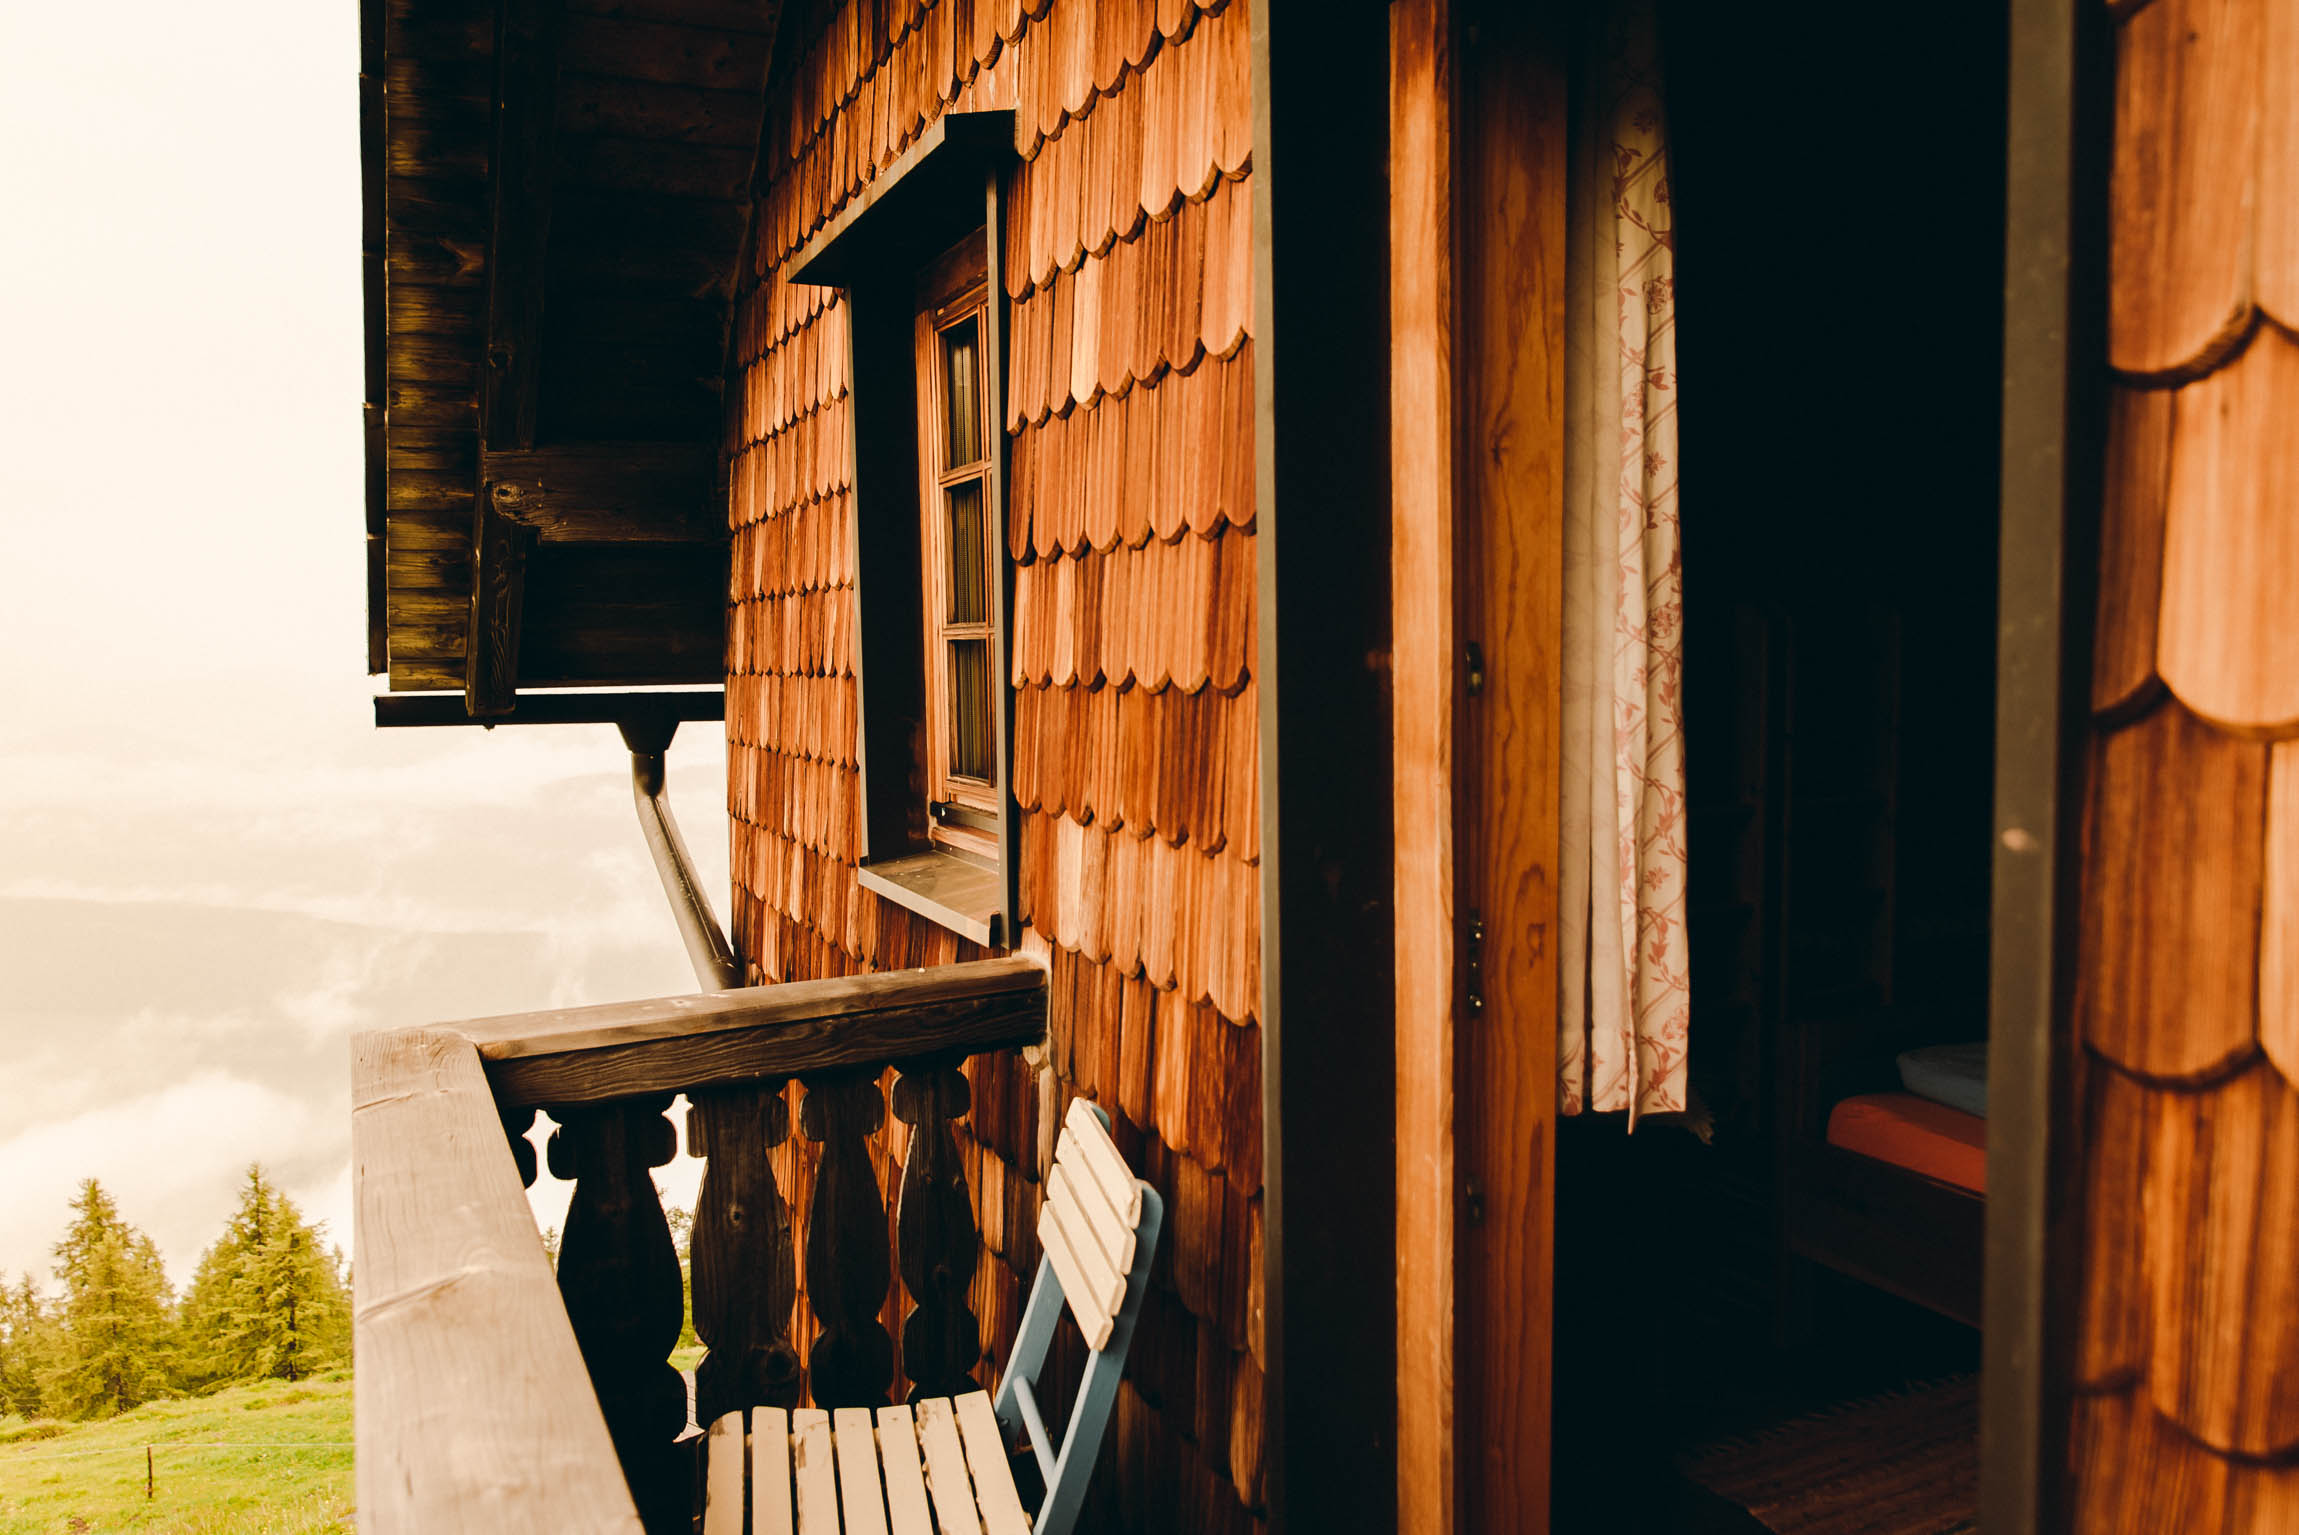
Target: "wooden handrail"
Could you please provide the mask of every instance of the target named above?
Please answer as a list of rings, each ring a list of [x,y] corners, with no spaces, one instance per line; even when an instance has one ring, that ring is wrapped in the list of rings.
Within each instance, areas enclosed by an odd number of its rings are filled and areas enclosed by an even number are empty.
[[[876,1072],[898,1067],[892,1110],[912,1126],[901,1184],[902,1280],[927,1323],[904,1328],[901,1356],[910,1379],[965,1390],[981,1347],[966,1296],[977,1243],[951,1124],[969,1108],[962,1057],[1042,1042],[1047,1024],[1046,971],[1030,958],[1012,958],[359,1035],[354,1041],[355,1273],[360,1522],[366,1531],[589,1531],[628,1535],[685,1528],[675,1380],[664,1363],[680,1314],[678,1270],[648,1170],[672,1156],[672,1128],[661,1116],[675,1093],[693,1094],[689,1150],[709,1161],[695,1235],[694,1323],[709,1345],[696,1385],[706,1408],[796,1402],[799,1388],[787,1321],[794,1285],[789,1217],[765,1153],[792,1129],[782,1096],[786,1079],[805,1083],[797,1127],[819,1144],[805,1265],[818,1338],[807,1363],[817,1403],[880,1402],[893,1369],[892,1343],[878,1317],[889,1281],[887,1223],[865,1141],[888,1112]],[[576,1183],[558,1275],[544,1256],[522,1189],[536,1169],[523,1135],[539,1106],[552,1110],[551,1167]]]
[[[963,1055],[1033,1043],[1044,1035],[1046,971],[1029,958],[1001,958],[936,967],[484,1019],[445,1026],[477,1047],[498,1102],[505,1108],[597,1102],[760,1079],[884,1065],[945,1054]]]
[[[522,1180],[474,1047],[451,1031],[416,1029],[358,1035],[354,1042],[356,1474],[360,1526],[370,1532],[584,1532],[588,1535],[641,1535],[642,1528],[523,1190]]]

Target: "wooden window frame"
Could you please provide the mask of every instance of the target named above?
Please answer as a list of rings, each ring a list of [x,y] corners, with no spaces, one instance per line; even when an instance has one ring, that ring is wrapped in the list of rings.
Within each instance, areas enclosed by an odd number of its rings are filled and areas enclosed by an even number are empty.
[[[978,229],[943,254],[919,276],[914,350],[918,395],[918,449],[925,730],[922,744],[928,839],[933,845],[995,862],[1003,804],[1002,783],[959,772],[951,765],[955,747],[954,675],[948,656],[953,642],[982,641],[992,659],[1003,657],[1001,605],[990,594],[1000,582],[1004,560],[1004,509],[996,495],[997,425],[986,398],[984,343],[989,333],[986,232]],[[945,497],[968,484],[980,486],[983,519],[984,601],[979,622],[952,619],[952,554]],[[975,429],[982,455],[959,466],[944,463],[950,425],[947,352],[942,338],[971,321],[975,326]],[[997,710],[994,701],[984,729],[995,736]],[[1009,684],[1005,677],[993,677],[992,693]]]
[[[809,240],[783,268],[786,282],[840,289],[847,315],[860,820],[858,881],[864,888],[987,947],[1012,946],[1019,937],[1017,818],[1010,793],[1012,564],[1006,555],[1002,237],[1003,176],[1013,159],[1013,113],[944,112]],[[987,625],[992,777],[951,783],[946,772],[944,669],[928,649],[942,644],[933,560],[941,546],[927,518],[940,515],[937,446],[924,435],[923,422],[939,420],[938,360],[920,355],[920,290],[952,258],[954,246],[977,251],[979,389],[983,414]],[[964,295],[953,289],[937,295],[937,308]]]

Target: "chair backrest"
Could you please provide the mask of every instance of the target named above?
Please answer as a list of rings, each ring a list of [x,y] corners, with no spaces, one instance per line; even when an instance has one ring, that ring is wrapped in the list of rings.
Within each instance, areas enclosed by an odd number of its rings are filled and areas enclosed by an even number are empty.
[[[1084,1099],[1073,1099],[1064,1120],[1038,1221],[1042,1258],[995,1404],[996,1415],[1013,1431],[1027,1434],[1048,1489],[1034,1524],[1036,1535],[1065,1535],[1077,1518],[1146,1290],[1164,1213],[1159,1194],[1129,1170],[1110,1136],[1106,1114]],[[1053,1448],[1033,1391],[1061,1311],[1066,1304],[1092,1352],[1058,1448]]]

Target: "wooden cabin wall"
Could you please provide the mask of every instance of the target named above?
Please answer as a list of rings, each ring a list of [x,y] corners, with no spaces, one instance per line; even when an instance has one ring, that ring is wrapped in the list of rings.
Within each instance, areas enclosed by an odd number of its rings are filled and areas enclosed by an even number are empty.
[[[2065,1451],[2077,1532],[2256,1532],[2299,1529],[2299,848],[2299,443],[2290,427],[2299,412],[2299,88],[2299,34],[2291,8],[2261,0],[2155,0],[2117,15],[2108,334],[2112,379],[2075,1010],[2083,1120],[2075,1136],[2085,1222],[2072,1424]]]
[[[732,570],[726,688],[736,944],[754,981],[795,979],[966,959],[972,945],[859,887],[853,544],[844,309],[837,296],[779,280],[788,257],[942,110],[1014,110],[1019,156],[1008,187],[1005,239],[1014,739],[1023,944],[1051,964],[1050,1043],[1040,1054],[974,1060],[969,1178],[985,1243],[974,1292],[995,1379],[1038,1259],[1033,1227],[1056,1124],[1075,1093],[1108,1108],[1122,1151],[1165,1196],[1168,1227],[1086,1519],[1090,1529],[1240,1530],[1261,1522],[1259,871],[1254,602],[1249,15],[1242,0],[861,0],[793,7],[778,43],[751,244],[737,306],[738,410],[730,415]],[[807,1148],[790,1148],[781,1172],[803,1184]]]

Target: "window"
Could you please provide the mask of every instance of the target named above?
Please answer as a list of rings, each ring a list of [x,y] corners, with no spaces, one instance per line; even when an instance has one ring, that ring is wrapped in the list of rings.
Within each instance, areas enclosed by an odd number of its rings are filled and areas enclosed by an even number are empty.
[[[1015,818],[1008,813],[1008,605],[1001,400],[1004,308],[999,267],[1003,175],[1014,157],[1012,112],[948,113],[939,116],[790,260],[788,281],[839,288],[847,303],[861,811],[859,882],[868,890],[987,946],[1016,941]]]
[[[923,744],[928,838],[934,845],[994,859],[1000,813],[994,692],[1004,667],[995,663],[994,564],[1003,542],[994,512],[991,458],[994,436],[984,382],[986,304],[985,239],[979,230],[936,261],[920,279],[915,324],[920,476],[921,548],[926,719]]]

